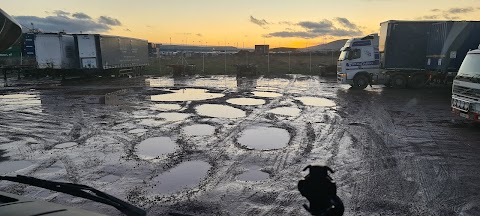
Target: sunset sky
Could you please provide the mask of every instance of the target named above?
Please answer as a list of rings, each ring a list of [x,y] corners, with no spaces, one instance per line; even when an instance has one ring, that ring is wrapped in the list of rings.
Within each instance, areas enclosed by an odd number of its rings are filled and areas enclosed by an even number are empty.
[[[338,39],[347,38],[378,32],[380,22],[393,19],[400,20],[426,19],[445,20],[480,20],[480,0],[344,0],[338,1],[322,0],[174,0],[65,0],[2,0],[1,8],[30,29],[33,22],[36,28],[46,31],[56,31],[65,30],[69,33],[87,32],[127,36],[141,38],[154,42],[171,44],[210,45],[227,45],[251,47],[265,42],[273,47],[283,46],[294,47],[310,46]]]

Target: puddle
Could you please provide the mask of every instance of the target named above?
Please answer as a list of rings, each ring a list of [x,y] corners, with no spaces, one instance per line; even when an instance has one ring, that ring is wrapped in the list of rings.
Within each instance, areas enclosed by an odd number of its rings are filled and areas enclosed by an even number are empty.
[[[207,163],[203,161],[189,161],[183,163],[168,171],[152,179],[155,185],[153,191],[157,192],[161,194],[166,194],[176,192],[182,190],[196,187],[207,174],[211,166]]]
[[[300,109],[293,107],[281,107],[273,109],[267,112],[272,113],[279,115],[289,116],[296,117],[300,115],[301,111]]]
[[[285,147],[288,143],[290,139],[290,135],[288,131],[284,129],[273,127],[268,127],[258,126],[256,127],[252,127],[243,131],[237,139],[238,143],[249,148],[253,149],[266,150],[279,149]]]
[[[41,101],[38,97],[38,95],[22,94],[12,94],[8,95],[0,95],[0,104],[3,104],[0,108],[0,110],[6,111],[10,111],[17,110],[22,108],[26,108],[41,105]]]
[[[141,142],[141,143],[137,145],[136,150],[137,154],[140,158],[147,159],[152,159],[159,156],[175,152],[176,150],[177,145],[176,144],[173,140],[168,137],[155,137],[153,138],[149,138]]]
[[[259,97],[274,98],[283,96],[282,95],[282,94],[271,92],[267,92],[255,91],[251,93],[255,95],[253,96]]]
[[[29,161],[3,161],[5,162],[0,162],[0,174],[5,174],[17,171],[28,167],[32,165],[33,163]]]
[[[58,161],[48,167],[44,169],[37,172],[38,173],[54,173],[59,171],[64,170],[64,166],[62,162],[60,161]]]
[[[142,119],[142,120],[138,122],[138,124],[150,127],[158,127],[166,123],[166,121],[153,119]]]
[[[134,129],[127,132],[131,134],[136,134],[145,133],[149,130],[147,129]]]
[[[104,176],[99,179],[98,180],[98,181],[105,182],[113,182],[118,180],[119,178],[120,180],[120,177],[115,175],[110,174],[105,176]]]
[[[199,89],[185,88],[187,89],[173,90],[172,91],[173,93],[158,95],[151,96],[151,100],[153,101],[172,102],[193,101],[197,101],[206,100],[224,97],[224,94],[216,93],[208,93],[208,90],[204,89]]]
[[[229,106],[224,105],[210,104],[206,104],[195,107],[196,112],[200,115],[205,116],[219,118],[228,118],[233,119],[238,118],[242,118],[246,116],[246,114],[243,110]]]
[[[233,99],[229,99],[225,102],[232,104],[239,105],[248,105],[252,106],[257,105],[262,105],[266,103],[265,100],[260,99],[246,98],[231,98]]]
[[[183,133],[184,133],[191,136],[206,136],[213,135],[215,131],[215,127],[207,124],[197,124],[193,125],[187,126],[182,129]]]
[[[167,122],[171,122],[182,121],[190,117],[190,114],[181,113],[169,112],[164,112],[166,113],[161,113],[155,116],[158,118],[161,118],[165,120]]]
[[[304,105],[311,106],[329,107],[333,107],[336,106],[335,102],[331,100],[323,98],[313,97],[298,97],[294,99],[301,101]]]
[[[261,167],[257,166],[253,166],[248,168],[248,171],[245,172],[238,176],[237,177],[238,180],[245,181],[260,181],[265,180],[269,178],[269,174],[261,171]]]
[[[65,143],[59,144],[54,147],[56,149],[60,149],[69,148],[77,145],[77,143],[75,142],[67,142]]]
[[[153,111],[154,110],[165,111],[171,111],[180,110],[182,107],[180,105],[176,104],[156,104],[152,106]]]
[[[257,88],[256,86],[256,90],[261,91],[276,91],[279,89],[275,87],[262,86],[258,86]]]

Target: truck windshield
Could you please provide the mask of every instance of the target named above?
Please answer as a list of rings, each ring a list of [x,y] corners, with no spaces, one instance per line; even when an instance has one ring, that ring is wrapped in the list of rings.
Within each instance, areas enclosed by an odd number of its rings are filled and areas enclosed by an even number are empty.
[[[465,58],[459,70],[458,75],[459,76],[468,77],[475,76],[479,76],[480,74],[480,54],[468,54]]]
[[[348,52],[348,50],[345,50],[341,52],[339,58],[340,62],[341,61],[345,60],[348,55],[349,50]]]

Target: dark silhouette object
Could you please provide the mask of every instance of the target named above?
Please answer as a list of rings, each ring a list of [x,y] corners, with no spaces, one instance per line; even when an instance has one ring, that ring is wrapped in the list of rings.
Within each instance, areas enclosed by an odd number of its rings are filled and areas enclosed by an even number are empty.
[[[325,166],[314,166],[308,165],[303,171],[309,170],[309,174],[302,180],[298,181],[298,188],[302,196],[306,197],[310,204],[310,205],[304,204],[305,209],[313,215],[320,216],[342,216],[344,212],[344,207],[343,203],[340,198],[336,194],[337,190],[336,185],[333,181],[328,172],[333,173],[335,172],[329,167]]]

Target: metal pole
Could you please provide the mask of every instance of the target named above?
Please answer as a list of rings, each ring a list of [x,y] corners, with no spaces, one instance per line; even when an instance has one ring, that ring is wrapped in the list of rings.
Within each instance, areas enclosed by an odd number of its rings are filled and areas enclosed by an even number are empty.
[[[310,74],[312,71],[312,60],[311,49],[309,53],[310,55]]]
[[[225,65],[224,72],[226,76],[227,70],[227,53],[226,40],[225,41]]]
[[[205,50],[203,50],[203,55],[202,66],[202,70],[204,74],[205,72]],[[206,46],[205,44],[205,48],[206,50]]]

